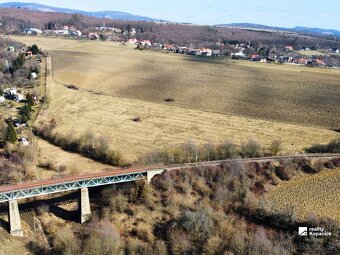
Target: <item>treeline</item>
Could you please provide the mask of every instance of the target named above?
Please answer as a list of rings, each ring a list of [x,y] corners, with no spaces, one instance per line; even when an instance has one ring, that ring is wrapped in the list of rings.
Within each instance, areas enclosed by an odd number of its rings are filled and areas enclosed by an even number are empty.
[[[278,140],[274,140],[267,148],[263,146],[254,139],[250,139],[238,146],[234,142],[227,140],[220,144],[207,143],[203,145],[198,145],[193,142],[187,142],[178,146],[174,147],[147,153],[143,155],[139,158],[139,162],[146,164],[154,164],[158,163],[173,164],[192,163],[204,161],[222,160],[235,158],[237,157],[248,158],[252,158],[266,156],[277,156],[283,149],[282,141]]]
[[[97,137],[91,131],[87,131],[79,137],[77,137],[71,134],[66,135],[56,132],[55,129],[57,125],[56,121],[53,118],[50,122],[44,123],[40,123],[36,126],[33,129],[34,134],[67,151],[70,151],[78,153],[95,160],[101,162],[110,164],[114,166],[119,166],[124,164],[122,160],[121,154],[117,151],[110,149],[108,142],[106,138],[101,136]]]
[[[0,18],[3,24],[4,30],[19,33],[24,28],[35,26],[39,28],[51,29],[60,28],[64,25],[72,25],[83,31],[91,32],[96,27],[103,26],[104,21],[107,27],[112,27],[119,28],[126,32],[131,32],[132,27],[142,32],[135,35],[125,34],[120,35],[121,38],[126,39],[136,37],[139,39],[147,39],[156,42],[166,44],[179,44],[179,46],[188,46],[198,48],[206,47],[217,48],[216,42],[236,42],[245,43],[252,42],[257,44],[257,48],[265,48],[270,49],[274,46],[283,48],[287,45],[291,45],[296,48],[300,48],[304,46],[324,48],[340,48],[340,41],[333,38],[329,38],[306,36],[280,32],[258,31],[243,29],[228,28],[207,26],[199,26],[180,24],[157,24],[152,22],[134,21],[127,21],[106,19],[102,19],[75,14],[55,13],[37,12],[21,9],[0,9]]]
[[[283,180],[277,173],[278,166],[291,174],[309,173],[309,168],[318,168],[306,158],[281,161],[277,164],[267,162],[246,164],[238,163],[226,163],[219,166],[182,169],[164,173],[153,178],[150,186],[143,181],[118,185],[103,189],[94,199],[98,204],[96,215],[90,224],[82,226],[75,231],[72,227],[58,227],[58,224],[46,224],[45,230],[53,245],[52,251],[32,241],[30,248],[36,254],[82,254],[151,255],[179,255],[188,254],[221,255],[242,255],[246,254],[257,255],[323,254],[328,255],[335,254],[340,248],[337,236],[340,232],[340,227],[338,223],[328,219],[321,219],[311,213],[305,220],[298,219],[293,206],[288,205],[282,210],[259,198],[261,194],[265,193],[268,186],[272,186]],[[323,227],[334,236],[319,238],[298,236],[297,230],[299,226],[314,227]],[[340,166],[340,158],[332,161],[327,161],[325,165]],[[48,212],[48,208],[41,216]]]

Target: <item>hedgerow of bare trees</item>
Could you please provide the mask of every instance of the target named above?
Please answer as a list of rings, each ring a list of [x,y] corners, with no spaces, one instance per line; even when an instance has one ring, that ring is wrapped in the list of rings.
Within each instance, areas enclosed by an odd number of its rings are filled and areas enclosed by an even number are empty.
[[[79,153],[87,157],[103,162],[118,166],[122,164],[122,159],[121,154],[117,151],[110,149],[106,138],[101,136],[95,136],[92,132],[88,130],[84,132],[84,134],[79,137],[74,136],[71,134],[64,135],[55,131],[57,124],[54,118],[50,121],[45,123],[40,123],[34,127],[33,132],[37,135],[62,148],[68,151],[71,151]]]

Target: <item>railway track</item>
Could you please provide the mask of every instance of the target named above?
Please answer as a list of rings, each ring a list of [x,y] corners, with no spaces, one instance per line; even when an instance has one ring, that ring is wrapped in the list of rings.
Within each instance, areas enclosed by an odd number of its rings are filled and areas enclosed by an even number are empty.
[[[145,173],[151,171],[169,170],[167,171],[184,169],[190,167],[215,166],[220,165],[224,163],[241,162],[247,163],[250,162],[261,162],[283,160],[289,160],[297,158],[320,159],[330,159],[340,157],[340,154],[295,154],[297,155],[277,156],[268,157],[250,158],[242,158],[223,160],[202,162],[192,163],[188,163],[176,165],[167,166],[163,165],[159,165],[141,168],[119,169],[105,171],[91,174],[87,174],[75,176],[70,176],[62,177],[57,179],[35,180],[36,181],[23,182],[19,184],[3,186],[0,187],[0,194],[28,189],[32,189],[37,188],[54,185],[61,185],[72,182],[89,180],[108,177],[124,175],[128,174]]]

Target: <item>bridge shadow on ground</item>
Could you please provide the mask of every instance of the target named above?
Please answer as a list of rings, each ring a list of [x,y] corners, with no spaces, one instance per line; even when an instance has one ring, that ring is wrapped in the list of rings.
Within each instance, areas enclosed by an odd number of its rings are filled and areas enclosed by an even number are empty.
[[[37,213],[42,212],[49,212],[57,217],[62,219],[66,221],[70,221],[79,222],[79,218],[80,216],[78,210],[67,210],[59,206],[70,204],[78,201],[79,197],[78,192],[71,192],[61,196],[50,198],[37,198],[33,201],[20,201],[19,208],[19,212],[21,213],[33,211]],[[8,203],[0,203],[0,228],[7,230],[9,229],[8,214]]]
[[[78,209],[74,210],[67,210],[61,207],[55,205],[51,205],[49,208],[49,212],[53,214],[57,217],[62,219],[66,221],[71,221],[79,223],[80,219],[80,215]]]
[[[0,218],[0,229],[2,229],[7,231],[9,228],[9,222],[5,220]]]

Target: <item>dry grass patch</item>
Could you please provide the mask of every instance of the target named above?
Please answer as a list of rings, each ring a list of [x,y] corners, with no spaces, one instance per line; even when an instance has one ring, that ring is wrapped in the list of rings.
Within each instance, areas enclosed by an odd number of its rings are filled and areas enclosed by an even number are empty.
[[[53,145],[39,138],[38,140],[39,150],[39,159],[41,163],[52,163],[55,169],[52,169],[52,171],[44,169],[39,169],[40,175],[39,177],[43,179],[47,179],[57,174],[56,170],[61,166],[65,166],[66,170],[63,174],[78,174],[90,172],[93,172],[93,168],[99,171],[105,169],[110,168],[114,168],[110,165],[102,164],[88,158],[79,155],[75,153],[66,152],[60,148]]]
[[[297,66],[254,63],[247,61],[217,60],[147,51],[136,51],[132,49],[108,42],[101,42],[68,40],[57,38],[49,38],[19,37],[18,39],[28,44],[36,43],[42,48],[50,52],[53,57],[54,75],[55,80],[64,84],[73,84],[81,89],[109,95],[137,99],[165,104],[170,104],[163,99],[171,97],[175,99],[172,105],[193,109],[220,113],[246,116],[257,118],[287,122],[298,124],[320,126],[335,129],[339,128],[340,114],[337,110],[340,106],[339,84],[340,74],[339,70],[334,70]]]
[[[340,115],[336,107],[340,101],[338,96],[340,72],[299,67],[254,64],[249,62],[203,61],[198,58],[145,51],[135,51],[128,47],[124,47],[105,42],[78,41],[39,37],[17,37],[27,44],[37,43],[40,47],[51,52],[54,68],[53,77],[48,77],[48,97],[50,101],[49,109],[43,111],[38,121],[49,121],[54,118],[58,122],[57,132],[79,136],[89,129],[96,135],[106,137],[112,149],[120,151],[127,160],[134,160],[143,153],[183,143],[189,140],[201,144],[209,142],[220,143],[227,139],[232,139],[237,145],[250,138],[254,138],[267,147],[273,140],[279,139],[283,140],[284,152],[298,152],[315,143],[325,143],[340,136],[336,133],[322,128],[314,128],[271,121],[270,119],[313,125],[320,124],[328,127],[340,123]],[[80,89],[76,91],[65,88],[64,84],[73,84]],[[172,97],[176,100],[170,104],[163,99]],[[130,121],[139,116],[142,122]]]

